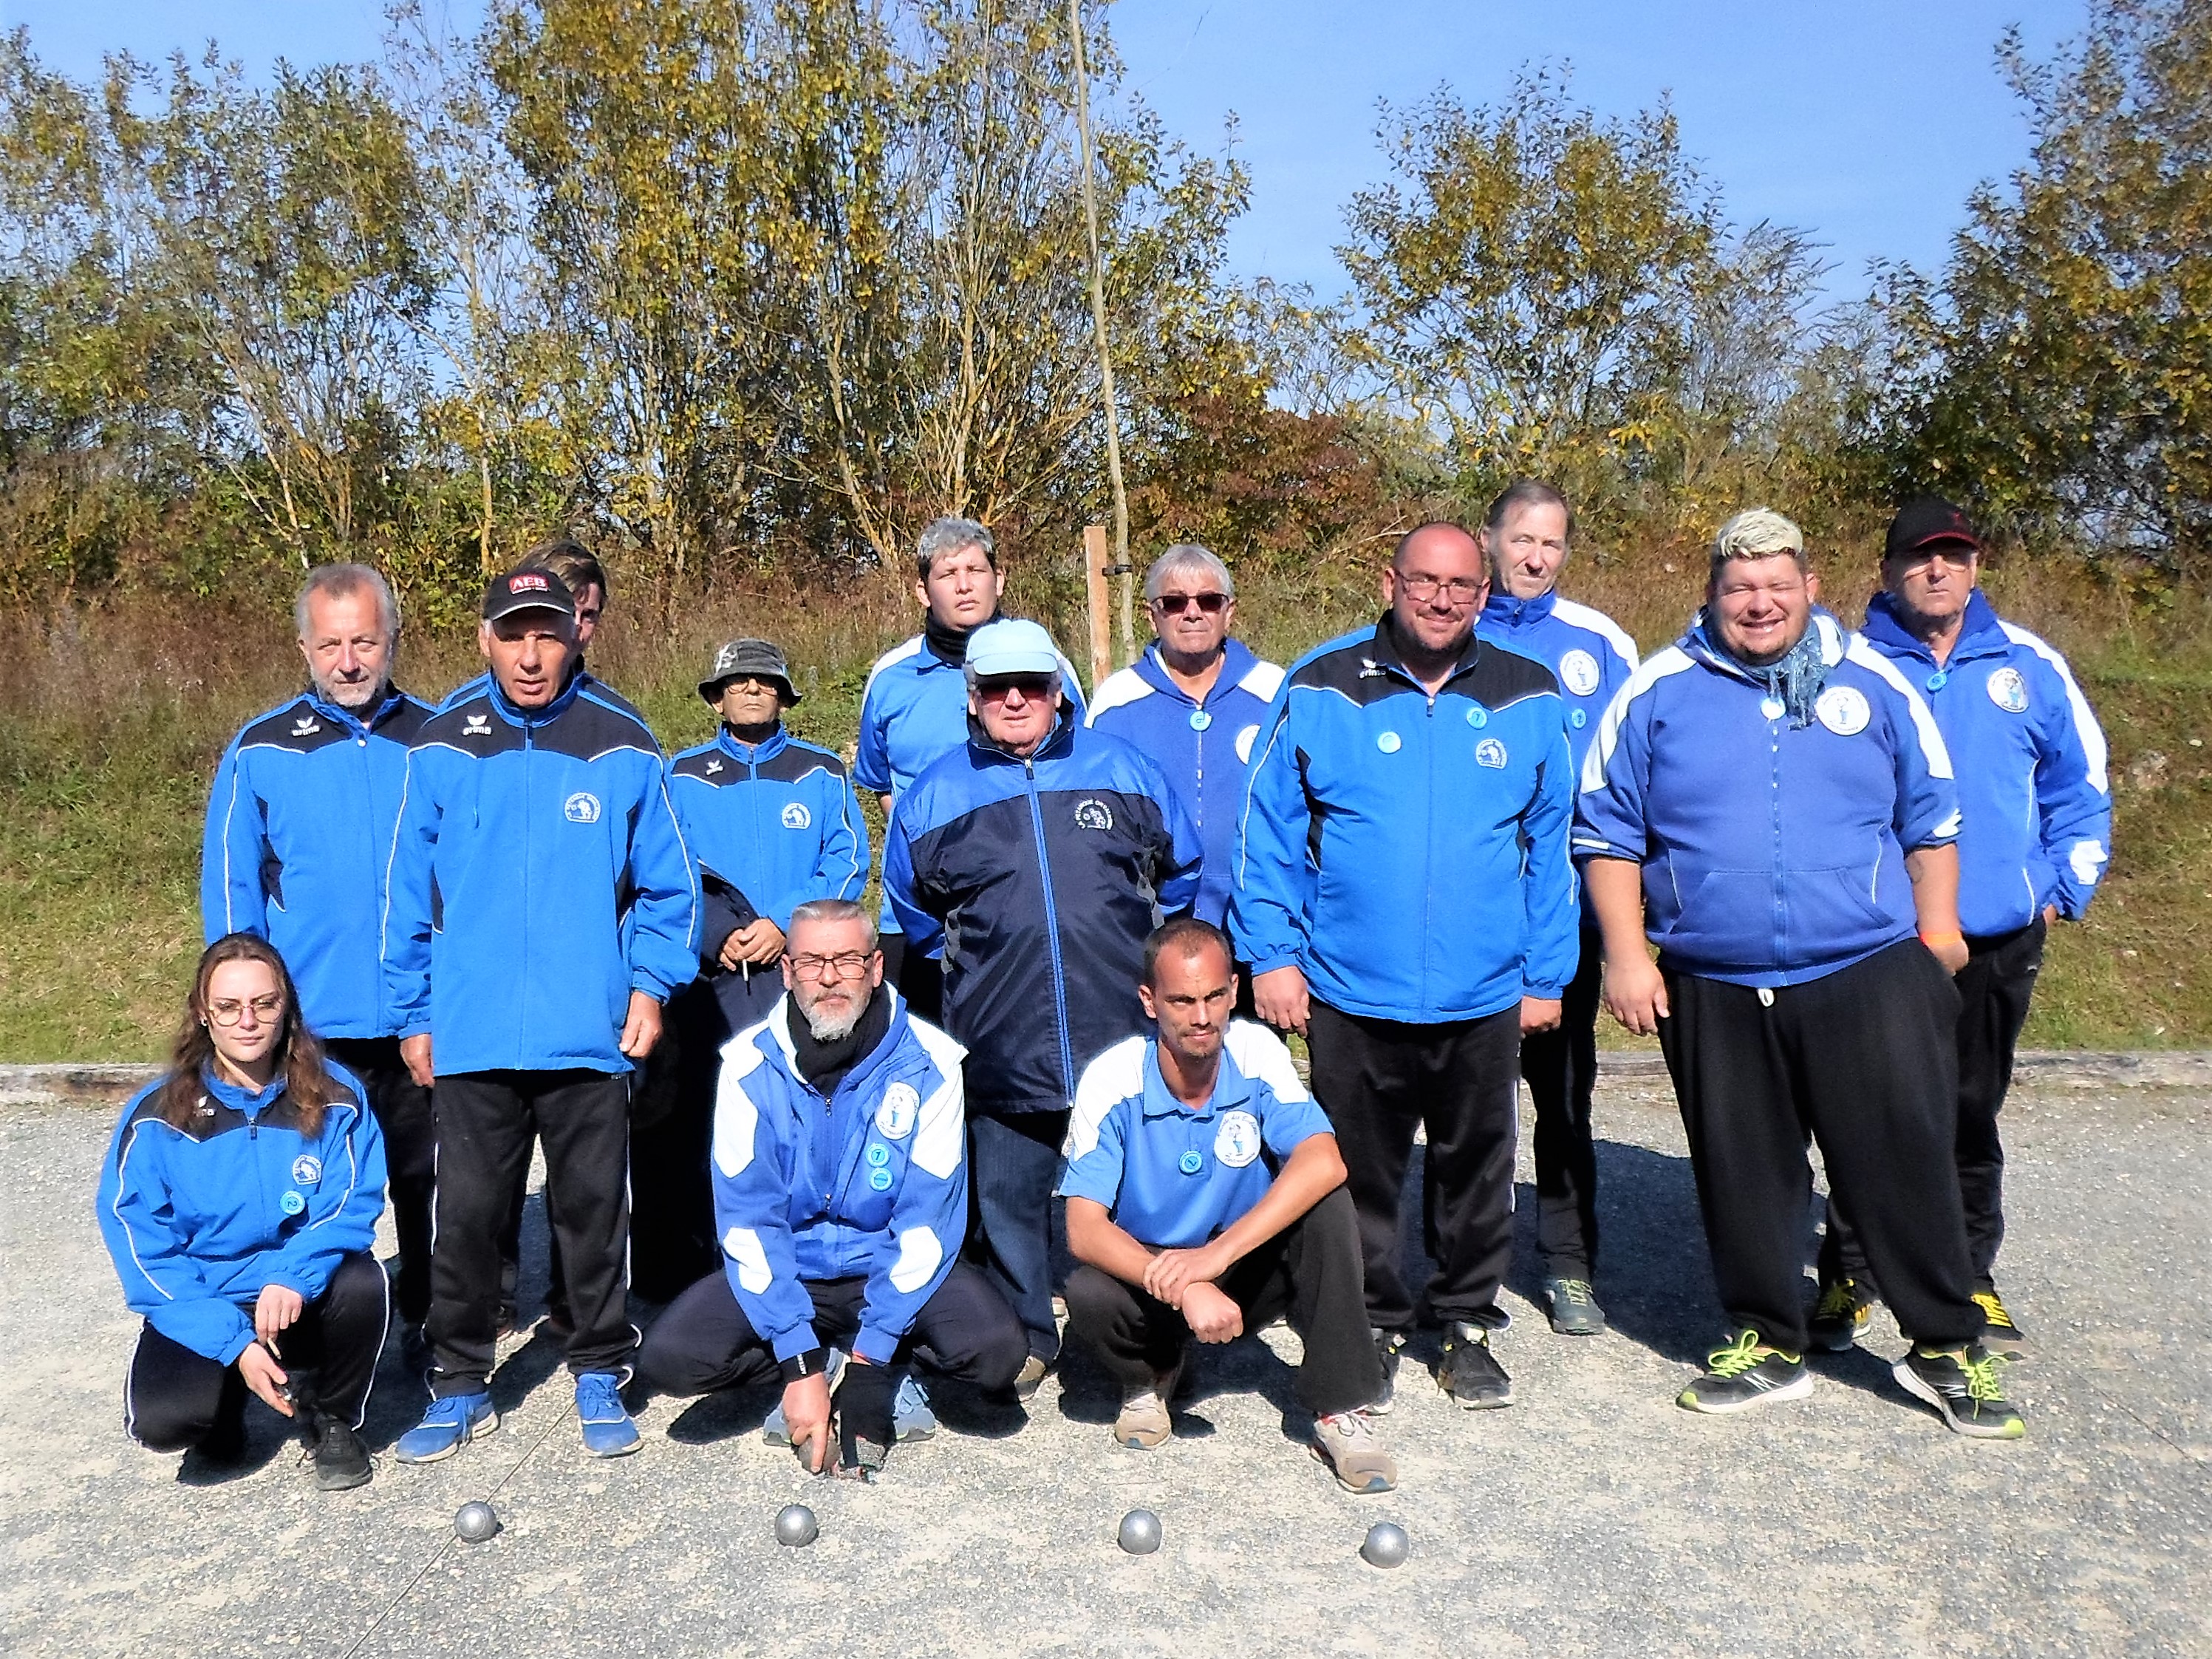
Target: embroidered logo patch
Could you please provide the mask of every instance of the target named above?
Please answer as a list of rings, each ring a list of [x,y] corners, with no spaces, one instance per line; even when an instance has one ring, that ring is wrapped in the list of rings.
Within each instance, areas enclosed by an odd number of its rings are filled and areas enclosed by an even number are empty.
[[[596,795],[580,791],[568,798],[563,805],[564,817],[570,822],[584,824],[597,823],[600,817],[601,805]]]
[[[1114,823],[1112,811],[1106,803],[1093,798],[1082,800],[1074,808],[1074,822],[1078,827],[1087,830],[1102,831],[1111,830]]]
[[[303,1154],[295,1159],[291,1168],[292,1179],[296,1185],[305,1187],[319,1183],[321,1173],[321,1166],[319,1159],[313,1155]]]
[[[895,1140],[902,1139],[912,1133],[918,1117],[920,1098],[917,1090],[906,1083],[894,1083],[886,1089],[875,1115],[875,1124],[878,1132],[888,1139]]]
[[[1252,752],[1260,730],[1259,726],[1255,724],[1243,729],[1237,736],[1234,744],[1240,763],[1249,764]]]
[[[803,830],[811,826],[811,811],[804,803],[793,801],[787,804],[781,811],[781,820],[785,829]]]
[[[1559,661],[1559,677],[1562,683],[1570,692],[1577,696],[1587,696],[1596,690],[1600,682],[1600,668],[1594,657],[1586,651],[1577,648],[1568,652]]]
[[[465,723],[463,736],[482,736],[490,734],[489,716],[480,713],[469,714]]]
[[[719,757],[709,760],[704,769],[706,775],[712,775],[723,770],[723,763]]]
[[[302,715],[296,720],[290,735],[303,736],[313,734],[321,729],[320,724],[311,715]]]
[[[1216,1158],[1226,1167],[1243,1169],[1257,1158],[1262,1143],[1257,1118],[1247,1111],[1233,1110],[1224,1115],[1218,1128],[1214,1146]]]
[[[1508,751],[1502,741],[1494,738],[1484,738],[1476,745],[1475,757],[1479,766],[1492,769],[1504,769],[1508,763]]]
[[[1815,702],[1815,713],[1821,724],[1838,735],[1852,736],[1864,730],[1870,721],[1872,709],[1863,693],[1850,686],[1834,686],[1824,690]]]
[[[2015,714],[2026,713],[2029,706],[2029,694],[2023,678],[2014,668],[2005,666],[1994,671],[1988,678],[1986,689],[1990,700],[2002,709]]]

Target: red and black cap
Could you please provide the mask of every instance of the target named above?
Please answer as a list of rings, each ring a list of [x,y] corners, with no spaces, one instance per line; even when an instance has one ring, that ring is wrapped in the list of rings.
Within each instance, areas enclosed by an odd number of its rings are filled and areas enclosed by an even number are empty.
[[[574,619],[576,614],[574,599],[568,587],[554,574],[539,568],[525,568],[495,577],[487,588],[482,611],[483,620],[493,621],[528,611],[550,611]]]
[[[1983,542],[1963,510],[1943,498],[1928,494],[1911,499],[1899,508],[1887,529],[1883,556],[1885,559],[1901,557],[1929,546],[1947,544],[1963,544],[1980,552]]]

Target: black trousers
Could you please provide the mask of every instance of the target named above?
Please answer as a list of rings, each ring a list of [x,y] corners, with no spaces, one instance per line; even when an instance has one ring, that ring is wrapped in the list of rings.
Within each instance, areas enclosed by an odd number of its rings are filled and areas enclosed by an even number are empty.
[[[567,1353],[571,1372],[623,1371],[633,1354],[637,1335],[626,1317],[628,1240],[628,1075],[571,1068],[559,1071],[498,1071],[441,1076],[434,1085],[440,1136],[432,1306],[428,1327],[434,1353],[433,1390],[441,1396],[482,1390],[492,1368],[500,1292],[499,1239],[508,1217],[518,1170],[526,1170],[532,1134],[543,1140],[548,1161],[547,1209],[565,1261],[574,1332]]]
[[[1384,1329],[1404,1330],[1414,1324],[1415,1308],[1402,1273],[1401,1196],[1417,1127],[1426,1126],[1428,1162],[1435,1172],[1432,1254],[1440,1266],[1426,1292],[1435,1318],[1501,1328],[1507,1319],[1496,1297],[1510,1265],[1520,1036],[1518,1006],[1474,1020],[1420,1025],[1346,1014],[1316,1000],[1310,1006],[1309,1034],[1313,1092],[1334,1126],[1348,1171],[1347,1187],[1360,1224],[1369,1322]]]
[[[1948,973],[1917,940],[1905,940],[1813,982],[1765,992],[1672,971],[1665,975],[1671,1013],[1659,1033],[1683,1118],[1717,1285],[1731,1329],[1755,1328],[1771,1346],[1799,1353],[1806,1340],[1802,1252],[1810,1186],[1808,1139],[1817,1139],[1838,1200],[1857,1223],[1869,1256],[1902,1327],[1917,1341],[1932,1344],[1970,1340],[1980,1329],[1954,1163],[1958,996]]]
[[[1370,1404],[1382,1390],[1382,1367],[1368,1329],[1358,1214],[1346,1189],[1339,1187],[1288,1228],[1236,1263],[1217,1285],[1242,1309],[1248,1334],[1284,1315],[1305,1343],[1295,1389],[1301,1405],[1320,1416]],[[1144,1291],[1087,1263],[1071,1271],[1066,1287],[1070,1334],[1096,1348],[1106,1369],[1125,1389],[1146,1388],[1179,1360],[1192,1334],[1182,1314]]]
[[[390,1290],[385,1273],[371,1255],[363,1251],[343,1258],[322,1295],[307,1302],[299,1319],[277,1339],[280,1361],[294,1394],[296,1426],[307,1431],[316,1413],[360,1428],[388,1324]],[[226,1365],[181,1346],[149,1324],[143,1325],[126,1382],[125,1425],[132,1437],[151,1450],[171,1453],[197,1445],[219,1429],[234,1431],[240,1423],[249,1392],[235,1364]]]
[[[415,1084],[400,1058],[398,1038],[328,1039],[325,1052],[360,1078],[385,1140],[388,1186],[397,1237],[398,1265],[393,1297],[403,1323],[420,1326],[427,1318],[430,1298],[433,1208],[436,1174],[436,1133],[431,1091]]]
[[[1538,1200],[1537,1243],[1541,1277],[1590,1280],[1599,1242],[1596,1207],[1596,1172],[1592,1127],[1592,1100],[1596,1067],[1595,1021],[1600,1002],[1601,944],[1595,932],[1584,927],[1577,969],[1562,998],[1562,1020],[1557,1030],[1526,1034],[1521,1039],[1520,1073],[1528,1085],[1534,1109],[1534,1158]]]
[[[638,1376],[654,1392],[686,1396],[771,1381],[780,1374],[776,1359],[745,1316],[723,1271],[719,1268],[691,1285],[665,1310],[648,1331],[638,1353]],[[994,1392],[1011,1388],[1029,1351],[1021,1327],[1003,1299],[973,1267],[957,1262],[917,1315],[894,1363],[917,1362],[930,1370]],[[859,1332],[866,1284],[864,1277],[807,1282],[815,1305],[814,1329],[823,1346],[848,1348]]]
[[[942,1024],[943,983],[942,962],[918,951],[908,952],[903,933],[884,933],[878,941],[884,957],[886,981],[894,984],[909,1006],[910,1014],[934,1024]]]
[[[1049,1365],[1057,1357],[1061,1341],[1053,1308],[1053,1192],[1070,1115],[1066,1111],[994,1113],[972,1108],[968,1117],[970,1219],[963,1254],[1009,1304],[1026,1332],[1029,1351]]]
[[[1957,1030],[1958,1089],[1954,1155],[1972,1265],[1978,1285],[1989,1286],[2003,1234],[2002,1190],[2003,1154],[1997,1119],[2008,1091],[2019,1036],[2026,1021],[2045,945],[2046,924],[2039,916],[2028,927],[2006,934],[1968,939],[1969,962],[1954,979],[1961,1003]],[[1824,1279],[1849,1275],[1864,1281],[1873,1278],[1863,1249],[1832,1200],[1820,1261]]]

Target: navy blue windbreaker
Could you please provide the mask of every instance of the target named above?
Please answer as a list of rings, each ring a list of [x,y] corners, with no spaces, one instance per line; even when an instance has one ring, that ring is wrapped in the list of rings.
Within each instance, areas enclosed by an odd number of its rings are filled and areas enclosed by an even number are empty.
[[[1948,661],[1939,668],[1929,649],[1899,623],[1887,594],[1877,594],[1869,605],[1863,634],[1868,641],[1919,684],[1951,755],[1960,797],[1960,917],[1964,932],[1977,938],[2002,934],[2027,926],[2047,903],[2075,921],[2085,912],[2110,856],[2112,812],[2105,736],[2061,654],[2032,632],[1999,618],[1978,590],[1973,592]]]
[[[296,985],[306,1024],[325,1037],[375,1038],[397,1033],[400,1021],[385,987],[379,955],[389,848],[401,800],[409,749],[432,711],[416,699],[392,690],[363,719],[309,690],[246,725],[226,749],[213,778],[204,838],[201,895],[205,942],[240,931],[265,939],[282,954]]]
[[[781,727],[757,745],[741,743],[725,725],[713,740],[680,752],[669,764],[669,790],[688,848],[702,869],[742,892],[756,913],[787,932],[792,911],[799,902],[823,898],[858,899],[865,886],[870,860],[865,821],[842,761],[829,750],[793,737]],[[701,936],[702,957],[718,955],[723,939]]]
[[[973,722],[968,743],[927,768],[899,798],[888,833],[884,885],[912,950],[943,957],[945,1026],[967,1049],[966,1090],[971,1111],[1068,1110],[1083,1067],[1108,1046],[1146,1028],[1137,996],[1145,939],[1163,918],[1188,910],[1198,888],[1203,852],[1197,828],[1160,769],[1138,749],[1105,733],[1087,730],[1064,708],[1047,739],[1027,762],[996,747]]]

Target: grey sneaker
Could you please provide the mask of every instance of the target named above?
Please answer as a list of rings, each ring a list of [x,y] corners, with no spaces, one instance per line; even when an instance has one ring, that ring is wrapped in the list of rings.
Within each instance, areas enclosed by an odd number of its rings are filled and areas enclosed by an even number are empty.
[[[933,1437],[939,1425],[925,1386],[910,1370],[902,1376],[893,1406],[896,1437],[900,1442],[927,1440]]]
[[[1366,1409],[1372,1415],[1385,1415],[1390,1413],[1395,1403],[1395,1382],[1401,1355],[1406,1343],[1406,1336],[1401,1332],[1370,1327],[1370,1334],[1381,1366],[1382,1381],[1380,1393]]]
[[[1369,1410],[1356,1409],[1316,1418],[1312,1439],[1313,1455],[1330,1467],[1340,1484],[1348,1491],[1361,1493],[1379,1493],[1395,1490],[1398,1478],[1397,1464],[1380,1439]]]
[[[1050,1367],[1048,1361],[1032,1352],[1025,1359],[1014,1383],[1015,1395],[1019,1401],[1027,1401],[1036,1395]]]
[[[1542,1287],[1553,1330],[1562,1335],[1589,1336],[1602,1334],[1606,1328],[1606,1317],[1589,1282],[1581,1279],[1548,1278]]]
[[[788,1447],[792,1443],[781,1396],[763,1420],[761,1431],[763,1442],[770,1446]],[[823,1370],[824,1384],[834,1395],[848,1357],[842,1349],[829,1350]]]
[[[1508,1407],[1513,1400],[1510,1379],[1489,1347],[1489,1330],[1468,1322],[1456,1321],[1447,1323],[1442,1358],[1436,1374],[1438,1382],[1455,1403],[1467,1409],[1489,1409]]]

